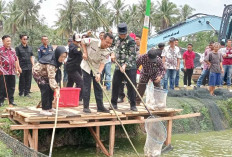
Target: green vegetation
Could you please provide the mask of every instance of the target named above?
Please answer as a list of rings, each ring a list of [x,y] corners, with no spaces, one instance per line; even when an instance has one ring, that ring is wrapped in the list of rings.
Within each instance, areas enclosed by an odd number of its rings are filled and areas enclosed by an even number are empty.
[[[41,43],[40,40],[42,35],[47,35],[51,44],[54,45],[64,45],[69,37],[75,32],[83,33],[91,29],[94,33],[103,29],[107,31],[105,27],[88,4],[86,1],[66,0],[64,4],[57,4],[58,19],[55,23],[54,27],[51,28],[46,25],[44,20],[47,17],[39,17],[39,13],[43,0],[38,1],[32,0],[11,0],[13,1],[0,0],[0,35],[8,34],[12,36],[12,46],[15,47],[19,44],[19,34],[26,33],[30,38],[29,45],[33,46],[35,52]],[[141,33],[143,25],[146,7],[146,0],[139,0],[138,4],[127,5],[121,0],[108,1],[104,3],[103,0],[88,0],[91,4],[98,12],[105,22],[112,28],[121,22],[127,22],[129,31],[136,33]],[[191,15],[194,9],[187,5],[179,6],[168,0],[163,0],[160,2],[152,2],[151,7],[150,28],[155,28],[155,32],[166,28],[184,20]]]
[[[9,149],[8,149],[6,145],[0,141],[0,156],[3,157],[10,157],[14,156],[12,155],[12,151]]]

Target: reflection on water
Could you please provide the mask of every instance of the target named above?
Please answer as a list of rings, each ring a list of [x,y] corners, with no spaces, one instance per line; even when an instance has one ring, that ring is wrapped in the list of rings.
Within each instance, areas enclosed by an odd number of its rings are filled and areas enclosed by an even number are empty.
[[[214,132],[210,132],[195,134],[183,134],[173,135],[172,140],[172,146],[175,148],[171,151],[162,155],[162,157],[232,157],[232,130],[228,130],[224,131]],[[104,157],[104,155],[100,153],[101,154],[96,154],[95,144],[91,145],[83,145],[79,147],[75,146],[56,148],[53,153],[53,157],[96,157],[96,156],[100,157]],[[127,139],[117,139],[115,145],[115,157],[136,157]],[[133,143],[134,143],[139,153],[143,156],[143,149],[145,142],[145,137],[138,139],[133,139]],[[105,146],[108,147],[107,143],[106,141]]]

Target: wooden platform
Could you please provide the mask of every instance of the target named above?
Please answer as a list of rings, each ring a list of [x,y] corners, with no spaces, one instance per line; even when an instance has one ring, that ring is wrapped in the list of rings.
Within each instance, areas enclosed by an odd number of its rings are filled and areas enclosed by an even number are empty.
[[[83,112],[83,106],[76,107],[72,108],[59,108],[57,128],[70,128],[87,127],[96,141],[96,146],[101,149],[104,154],[108,156],[113,156],[115,137],[115,125],[120,125],[120,124],[112,110],[111,113],[103,113],[97,112],[96,104],[91,104],[90,108],[93,113],[87,114]],[[45,116],[40,114],[41,108],[31,107],[18,107],[14,108],[7,108],[8,117],[17,124],[11,126],[11,130],[24,130],[24,144],[38,151],[38,129],[51,129],[54,127],[55,113],[51,116]],[[167,145],[171,144],[172,120],[200,116],[200,114],[196,113],[184,115],[176,115],[177,113],[182,111],[182,109],[165,108],[161,110],[151,111],[152,114],[159,116],[155,121],[167,121],[167,139],[165,143]],[[149,115],[143,106],[137,106],[139,112],[134,112],[130,110],[129,104],[118,104],[118,108],[117,112],[122,121],[123,124],[135,124],[144,123],[146,119]],[[100,126],[110,126],[109,151],[104,146],[100,139]],[[106,107],[109,107],[109,104],[105,104]],[[33,130],[31,135],[29,130]]]

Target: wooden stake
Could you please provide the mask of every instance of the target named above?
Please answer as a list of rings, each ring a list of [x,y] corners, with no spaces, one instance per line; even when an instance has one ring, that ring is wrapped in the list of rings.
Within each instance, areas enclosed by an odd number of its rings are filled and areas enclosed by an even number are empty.
[[[101,141],[97,136],[95,132],[92,127],[88,127],[88,128],[90,132],[94,138],[95,140],[98,144],[103,153],[107,156],[110,156],[109,153]]]
[[[34,150],[38,151],[38,129],[33,129],[33,138],[34,146]]]
[[[114,152],[115,137],[115,125],[111,125],[110,128],[109,143],[109,152],[110,156],[113,156]]]
[[[24,129],[24,145],[28,147],[29,146],[28,139],[29,130],[28,129]]]

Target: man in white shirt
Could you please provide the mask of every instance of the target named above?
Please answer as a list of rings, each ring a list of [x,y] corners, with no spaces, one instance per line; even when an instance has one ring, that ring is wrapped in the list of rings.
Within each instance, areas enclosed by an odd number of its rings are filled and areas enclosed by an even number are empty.
[[[166,46],[163,51],[161,57],[162,55],[162,59],[165,69],[166,69],[166,73],[164,79],[164,89],[169,89],[167,88],[168,84],[168,78],[170,81],[170,89],[172,89],[174,90],[175,83],[176,71],[179,70],[181,54],[180,53],[180,49],[176,46],[175,45],[175,38],[173,37],[172,36],[169,40],[169,46]]]

